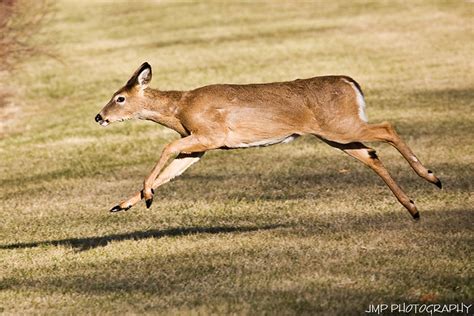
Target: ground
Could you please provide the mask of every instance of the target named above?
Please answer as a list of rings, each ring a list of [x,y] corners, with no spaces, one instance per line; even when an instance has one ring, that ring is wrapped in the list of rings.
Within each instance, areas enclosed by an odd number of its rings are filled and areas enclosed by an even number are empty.
[[[20,67],[9,80],[15,88],[13,115],[3,127],[1,143],[0,311],[11,314],[37,313],[42,314],[186,313],[203,314],[362,314],[370,304],[402,302],[473,303],[473,215],[474,115],[473,29],[474,3],[467,1],[358,1],[207,3],[77,1],[61,0],[56,2],[56,17],[48,27],[62,61],[39,57]],[[156,191],[153,207],[147,210],[142,202],[130,211],[113,214],[107,210],[140,188],[164,145],[178,135],[152,122],[132,121],[101,128],[93,117],[144,60],[153,65],[154,75],[151,86],[165,90],[190,89],[212,83],[243,83],[281,81],[327,74],[346,74],[357,80],[365,92],[369,122],[391,121],[422,162],[444,181],[442,191],[417,176],[394,148],[384,144],[372,144],[395,178],[418,205],[422,219],[416,223],[376,175],[357,161],[309,136],[290,143],[266,148],[210,152],[184,175]]]

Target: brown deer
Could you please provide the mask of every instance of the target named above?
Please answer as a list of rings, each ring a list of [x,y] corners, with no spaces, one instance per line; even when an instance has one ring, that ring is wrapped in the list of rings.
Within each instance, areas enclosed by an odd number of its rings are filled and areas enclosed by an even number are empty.
[[[414,219],[419,219],[419,213],[414,203],[392,178],[376,154],[375,150],[366,146],[362,142],[387,142],[396,148],[419,176],[441,188],[441,182],[430,170],[426,169],[396,132],[391,123],[368,124],[363,93],[358,83],[348,76],[323,76],[286,82],[280,82],[261,84],[218,84],[201,87],[190,91],[161,91],[147,87],[152,79],[152,67],[145,62],[136,71],[124,86],[114,93],[111,99],[94,119],[103,127],[113,122],[136,118],[154,121],[178,132],[182,137],[165,146],[159,159],[154,168],[144,181],[143,190],[115,206],[109,211],[114,212],[129,209],[141,200],[145,198],[147,209],[151,206],[155,189],[179,175],[201,158],[206,151],[214,149],[231,149],[274,145],[280,143],[286,143],[302,135],[311,134],[321,139],[329,145],[339,149],[370,167],[384,180],[398,200],[410,213]],[[165,168],[166,164],[174,155],[178,156]]]

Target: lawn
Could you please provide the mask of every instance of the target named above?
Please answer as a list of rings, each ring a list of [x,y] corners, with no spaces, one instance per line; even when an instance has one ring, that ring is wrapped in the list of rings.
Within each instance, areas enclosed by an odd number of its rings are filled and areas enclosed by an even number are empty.
[[[56,15],[47,29],[62,62],[38,56],[15,71],[9,79],[15,86],[14,109],[3,122],[1,143],[0,276],[0,311],[9,314],[113,314],[122,313],[177,314],[363,314],[371,303],[473,303],[474,200],[473,196],[474,153],[474,57],[474,3],[467,1],[418,1],[220,2],[188,3],[165,1],[129,2],[59,0],[56,4]],[[312,137],[303,137],[289,144],[253,149],[209,152],[182,176],[157,190],[151,210],[141,203],[128,212],[108,213],[108,209],[140,188],[164,146],[179,135],[150,121],[131,121],[100,128],[93,117],[144,60],[154,67],[152,87],[168,90],[186,90],[213,83],[244,83],[282,81],[328,74],[345,74],[357,79],[365,92],[369,122],[390,121],[424,164],[443,180],[442,191],[417,176],[395,149],[385,144],[371,144],[397,181],[417,204],[422,220],[414,222],[377,175],[358,162]]]

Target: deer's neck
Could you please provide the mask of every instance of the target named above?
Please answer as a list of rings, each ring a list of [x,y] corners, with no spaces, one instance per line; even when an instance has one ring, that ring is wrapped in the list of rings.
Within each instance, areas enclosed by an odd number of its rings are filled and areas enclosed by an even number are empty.
[[[141,119],[150,120],[165,126],[174,130],[185,137],[188,133],[177,118],[176,115],[178,111],[178,105],[183,93],[180,91],[163,91],[147,88],[144,92],[146,99],[145,103],[139,117]]]

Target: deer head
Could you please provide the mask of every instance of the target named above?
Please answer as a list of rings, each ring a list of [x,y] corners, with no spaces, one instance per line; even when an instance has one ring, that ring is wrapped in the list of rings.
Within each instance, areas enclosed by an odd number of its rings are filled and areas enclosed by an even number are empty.
[[[113,122],[126,120],[140,117],[141,112],[147,100],[144,92],[151,80],[152,76],[152,70],[150,65],[146,61],[138,68],[125,85],[116,92],[115,92],[110,100],[96,116],[94,120],[102,126],[106,126]]]

